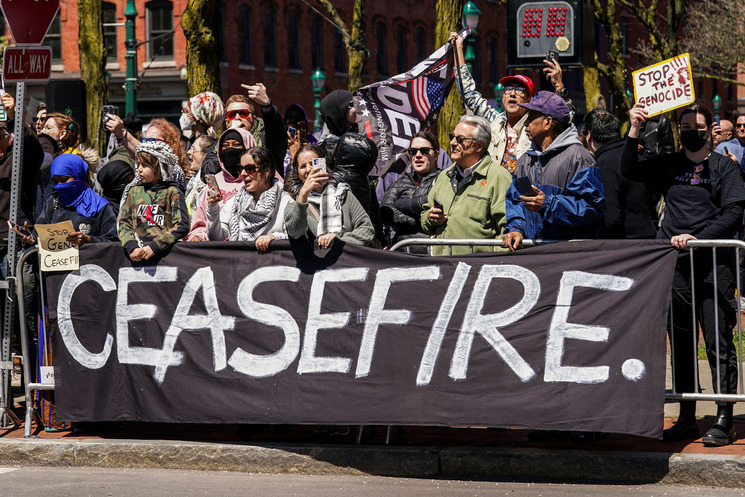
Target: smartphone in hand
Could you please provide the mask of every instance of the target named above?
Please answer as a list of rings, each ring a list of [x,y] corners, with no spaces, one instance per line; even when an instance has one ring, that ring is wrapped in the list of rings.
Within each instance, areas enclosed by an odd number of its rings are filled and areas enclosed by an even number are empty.
[[[439,209],[444,212],[444,207],[442,203],[439,200],[435,199],[433,201],[433,206],[438,209]]]
[[[323,173],[327,173],[327,169],[326,160],[325,158],[316,158],[312,159],[312,168],[315,169],[321,169]]]
[[[527,197],[533,197],[537,195],[532,188],[532,184],[530,180],[527,176],[523,176],[525,177],[518,178],[514,180],[515,187],[520,195]]]
[[[207,194],[209,198],[213,198],[217,196],[218,192],[220,192],[220,189],[214,174],[209,174],[204,177],[208,188]]]

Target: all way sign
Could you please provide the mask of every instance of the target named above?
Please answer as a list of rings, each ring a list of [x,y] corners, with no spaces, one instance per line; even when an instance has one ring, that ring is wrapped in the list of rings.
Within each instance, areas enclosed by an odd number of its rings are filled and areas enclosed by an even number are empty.
[[[22,82],[48,80],[50,76],[52,54],[51,47],[34,47],[30,48],[20,47],[6,47],[4,51],[3,66],[4,78],[6,82]]]

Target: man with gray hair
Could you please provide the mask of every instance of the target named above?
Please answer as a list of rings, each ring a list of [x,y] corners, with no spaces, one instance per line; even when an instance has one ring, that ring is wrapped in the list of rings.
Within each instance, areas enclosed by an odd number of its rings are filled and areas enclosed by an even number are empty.
[[[450,136],[450,156],[454,164],[438,176],[430,192],[421,217],[421,222],[424,232],[437,238],[452,239],[462,238],[473,239],[498,239],[506,223],[505,196],[511,182],[511,176],[506,169],[494,163],[487,150],[491,140],[491,129],[488,121],[482,117],[464,115]],[[453,247],[453,254],[470,253],[469,247]],[[433,255],[441,255],[447,253],[447,247],[434,247]],[[489,247],[476,247],[475,251],[488,251]]]
[[[528,110],[526,131],[532,142],[531,149],[519,159],[515,171],[515,179],[507,195],[507,209],[508,221],[504,237],[505,245],[514,251],[524,238],[535,238],[561,240],[581,238],[599,238],[603,236],[604,226],[605,196],[601,176],[594,157],[579,141],[577,130],[571,122],[569,110],[564,100],[554,93],[539,91],[528,104],[518,104]]]

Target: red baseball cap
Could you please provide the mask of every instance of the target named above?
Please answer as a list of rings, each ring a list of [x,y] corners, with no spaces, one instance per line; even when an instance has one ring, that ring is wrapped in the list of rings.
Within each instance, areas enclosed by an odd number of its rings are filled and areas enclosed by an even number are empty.
[[[512,75],[503,77],[500,81],[504,87],[509,85],[516,86],[521,86],[527,88],[531,98],[534,96],[534,87],[532,79],[524,75]]]

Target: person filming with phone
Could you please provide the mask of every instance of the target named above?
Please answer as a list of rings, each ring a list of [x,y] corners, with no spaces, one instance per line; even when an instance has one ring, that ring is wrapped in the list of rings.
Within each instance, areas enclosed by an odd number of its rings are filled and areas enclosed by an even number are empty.
[[[432,186],[420,217],[420,222],[425,233],[441,239],[495,239],[499,237],[506,223],[505,196],[511,182],[511,176],[507,170],[496,165],[487,150],[491,139],[490,123],[482,117],[464,115],[450,136],[450,155],[454,164],[439,175]],[[432,248],[433,255],[443,255],[448,253],[448,246],[436,246]],[[454,255],[469,253],[470,247],[456,246],[451,248]],[[474,251],[490,251],[488,246],[475,246]]]
[[[293,239],[316,240],[321,248],[329,248],[336,238],[344,242],[362,245],[370,245],[375,235],[375,230],[369,216],[346,183],[338,183],[328,171],[323,149],[316,145],[308,144],[301,146],[293,161],[292,168],[285,187],[296,199],[288,205],[285,211],[285,222],[288,235]]]
[[[528,110],[526,131],[532,142],[531,149],[518,160],[513,183],[507,194],[507,225],[503,239],[505,246],[514,251],[524,238],[538,238],[550,240],[566,240],[574,238],[598,238],[602,236],[604,227],[605,197],[600,171],[593,156],[578,139],[577,130],[571,122],[569,109],[565,101],[554,92],[539,91],[529,103],[519,105]]]

